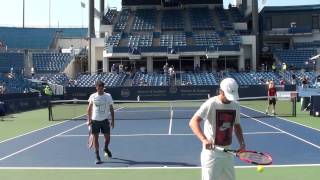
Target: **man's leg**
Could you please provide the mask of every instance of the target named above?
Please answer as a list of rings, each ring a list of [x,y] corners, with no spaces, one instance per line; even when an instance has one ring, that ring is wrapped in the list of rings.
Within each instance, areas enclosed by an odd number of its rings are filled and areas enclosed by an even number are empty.
[[[108,134],[104,134],[105,139],[105,143],[104,150],[106,154],[105,157],[107,154],[108,157],[112,157],[112,155],[111,150],[110,152],[108,145],[109,147],[110,139],[110,133]]]
[[[108,120],[105,120],[103,124],[102,131],[102,132],[104,135],[104,140],[105,138],[104,145],[105,143],[104,147],[105,157],[112,157],[112,153],[110,151],[108,145],[109,147],[110,139],[110,124]]]
[[[96,161],[95,163],[98,164],[102,163],[101,160],[99,153],[99,134],[100,130],[99,123],[98,121],[93,121],[92,126],[92,131],[91,129],[94,138],[93,139],[94,147],[95,151]]]

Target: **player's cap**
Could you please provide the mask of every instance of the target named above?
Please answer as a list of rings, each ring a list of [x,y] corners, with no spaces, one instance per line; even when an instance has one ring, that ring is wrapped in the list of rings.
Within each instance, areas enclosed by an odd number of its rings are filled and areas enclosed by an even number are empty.
[[[238,85],[236,81],[232,78],[227,78],[223,80],[222,80],[220,84],[220,87],[221,89],[224,93],[226,97],[229,101],[234,101],[239,99],[238,89]]]
[[[100,86],[104,87],[104,85],[105,85],[103,81],[99,80],[98,81],[97,80],[95,84],[97,88],[98,87],[102,87]]]

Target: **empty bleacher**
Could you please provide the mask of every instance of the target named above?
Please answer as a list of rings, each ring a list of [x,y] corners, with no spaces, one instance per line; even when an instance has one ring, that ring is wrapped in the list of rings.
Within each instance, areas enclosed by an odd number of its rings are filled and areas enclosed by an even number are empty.
[[[185,27],[185,25],[183,15],[181,10],[166,10],[162,12],[164,13],[163,14],[161,22],[161,29],[164,31],[183,31]]]
[[[51,73],[56,73],[62,71],[69,62],[70,64],[71,58],[72,58],[70,54],[64,53],[35,53],[32,55],[34,67],[36,72]]]
[[[22,53],[0,53],[0,73],[6,73],[10,72],[10,69],[13,68],[13,71],[16,72],[21,72],[21,69],[24,68],[24,54]]]
[[[210,32],[198,33],[194,33],[194,37],[193,37],[195,45],[198,46],[207,46],[211,47],[219,45],[222,45],[222,42],[219,36],[219,34],[214,31]]]
[[[110,36],[106,38],[105,45],[106,48],[115,46],[116,47],[119,45],[122,34],[123,33],[117,33],[115,34]]]
[[[316,55],[317,53],[316,49],[300,49],[302,50],[294,49],[291,49],[287,50],[275,50],[274,53],[281,61],[286,63],[288,65],[292,65],[297,68],[304,68],[305,66],[305,62],[309,60],[309,58],[310,58]]]
[[[148,74],[140,73],[136,73],[132,81],[132,86],[168,86],[170,83],[170,79],[168,74],[149,73]]]
[[[185,33],[175,33],[177,34],[165,33],[167,34],[162,34],[160,37],[160,46],[172,47],[175,46],[185,46],[187,45],[186,38],[187,40],[186,35]]]
[[[230,45],[240,45],[241,43],[241,38],[239,34],[233,33],[231,34],[230,34],[228,38]]]
[[[6,75],[0,75],[0,86],[1,86],[5,88],[5,92],[3,93],[21,93],[25,90],[29,91],[29,85],[27,80],[23,78],[23,76],[19,74],[12,75],[8,75],[8,74]]]
[[[189,14],[191,21],[191,25],[193,30],[212,30],[214,29],[213,20],[212,16],[210,15],[209,10],[208,8],[193,8],[189,10]]]
[[[231,30],[233,29],[233,25],[231,24],[225,11],[223,8],[218,7],[216,8],[215,9],[216,13],[217,11],[217,15],[219,19],[221,26],[224,30]]]
[[[128,20],[129,18],[130,12],[131,11],[127,9],[123,9],[120,14],[120,16],[117,22],[114,27],[114,31],[116,32],[120,32],[124,31],[127,25]]]
[[[156,19],[156,11],[153,9],[139,9],[141,10],[137,10],[135,16],[134,21],[132,26],[132,30],[135,31],[153,31],[155,27]]]
[[[45,74],[35,74],[33,78],[41,81],[45,81],[52,84],[64,85],[64,86],[68,84],[69,80],[69,79],[65,73],[56,73],[50,74],[52,73],[47,73]]]
[[[77,77],[75,81],[77,82],[75,86],[74,84],[73,86],[82,87],[94,87],[97,80],[100,80],[104,82],[106,86],[110,87],[121,86],[124,84],[128,76],[129,75],[127,75],[123,73],[118,74],[106,73],[102,73],[98,74],[93,74],[95,75],[87,74],[81,74]]]
[[[215,75],[212,73],[185,73],[181,74],[181,85],[216,85],[218,84],[216,80]]]
[[[108,25],[112,24],[112,23],[114,19],[117,14],[117,10],[115,9],[108,9],[108,10],[103,18],[102,23]]]
[[[131,47],[151,47],[152,45],[153,38],[153,34],[134,34],[136,35],[131,34],[130,36],[129,34],[128,46]]]

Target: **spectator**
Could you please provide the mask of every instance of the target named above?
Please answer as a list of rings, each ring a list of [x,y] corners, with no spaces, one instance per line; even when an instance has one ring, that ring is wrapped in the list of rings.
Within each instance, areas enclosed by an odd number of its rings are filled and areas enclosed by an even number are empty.
[[[116,72],[116,67],[114,63],[111,68],[111,72],[112,74],[116,74],[117,70]]]
[[[119,73],[123,73],[124,72],[123,69],[123,64],[120,64],[119,67]]]
[[[195,73],[199,73],[200,71],[200,67],[198,63],[195,68]]]
[[[272,71],[275,72],[276,72],[276,65],[275,61],[272,65]]]
[[[285,62],[282,64],[282,69],[283,73],[285,73],[287,69],[287,66]]]
[[[308,80],[306,76],[303,76],[302,80],[301,84],[302,82],[302,88],[308,88],[308,84],[309,84]]]
[[[291,79],[291,83],[292,85],[296,85],[296,78],[295,74],[292,74]]]
[[[35,70],[34,72],[34,67],[31,67],[30,73],[31,71],[32,80],[34,78]]]
[[[163,70],[165,74],[167,74],[169,69],[168,63],[165,63],[164,67],[163,65]]]
[[[145,74],[146,73],[146,69],[145,66],[141,66],[140,69],[141,73]]]

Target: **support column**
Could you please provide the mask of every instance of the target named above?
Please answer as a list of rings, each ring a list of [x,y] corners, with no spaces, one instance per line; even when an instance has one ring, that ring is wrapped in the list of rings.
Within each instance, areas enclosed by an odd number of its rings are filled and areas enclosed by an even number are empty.
[[[195,56],[194,59],[194,68],[193,68],[194,70],[197,64],[200,66],[200,56]],[[200,69],[202,68],[201,66]]]
[[[93,46],[92,45],[91,52],[91,56],[90,54],[91,58],[91,67],[90,71],[91,69],[91,74],[96,74],[97,72],[97,60],[95,56],[95,48],[97,47]]]
[[[105,73],[109,73],[110,72],[109,69],[110,69],[109,66],[109,59],[105,57],[103,59],[103,72]]]
[[[245,70],[245,61],[244,50],[242,47],[240,50],[240,54],[239,58],[238,62],[239,61],[238,65],[238,69],[239,71],[244,70]]]
[[[153,72],[153,61],[152,57],[149,57],[148,55],[147,60],[147,65],[146,69],[147,67],[147,72]]]

